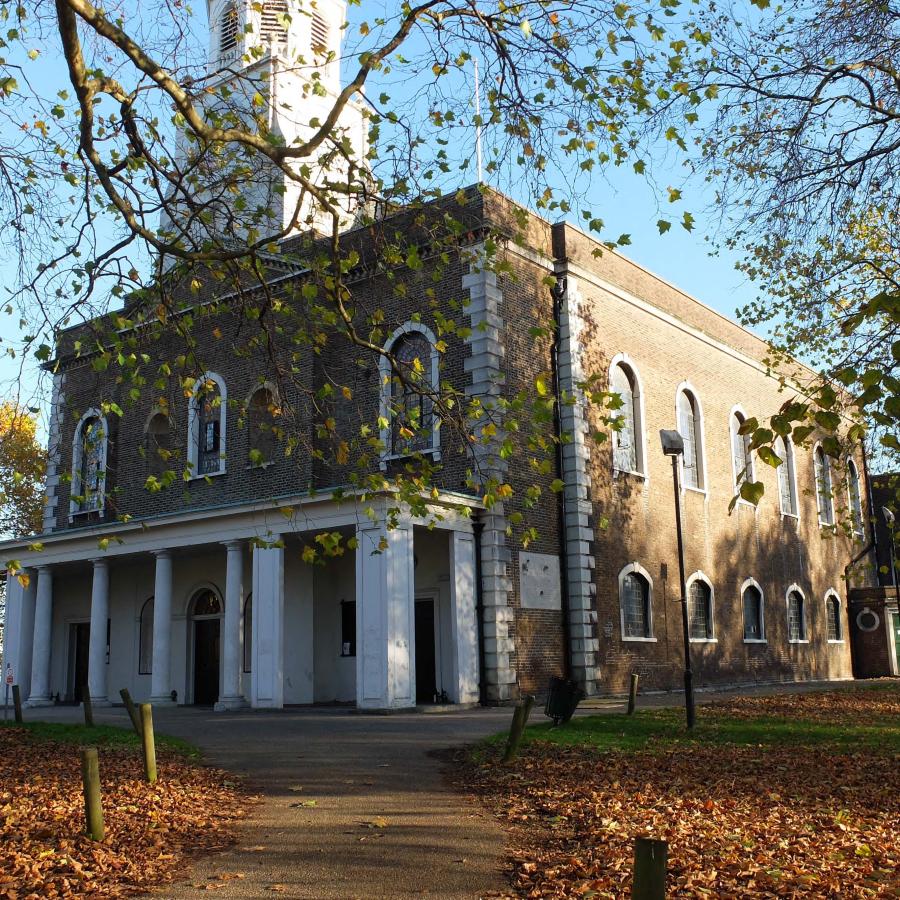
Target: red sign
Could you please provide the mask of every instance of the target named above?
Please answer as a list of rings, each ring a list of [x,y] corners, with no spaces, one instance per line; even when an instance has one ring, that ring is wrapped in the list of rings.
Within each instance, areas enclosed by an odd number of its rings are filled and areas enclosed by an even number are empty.
[[[8,664],[5,679],[5,683],[10,686],[14,684],[14,675],[13,671]]]

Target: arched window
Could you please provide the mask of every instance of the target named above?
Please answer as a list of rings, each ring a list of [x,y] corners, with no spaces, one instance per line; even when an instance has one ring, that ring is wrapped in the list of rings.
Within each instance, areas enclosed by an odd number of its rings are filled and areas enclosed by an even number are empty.
[[[798,516],[796,482],[793,447],[790,440],[780,436],[775,440],[774,451],[781,461],[777,469],[779,487],[781,511],[783,515]]]
[[[222,602],[217,592],[209,588],[206,588],[199,591],[194,595],[192,605],[192,616],[195,618],[218,616],[222,615]]]
[[[851,458],[848,462],[848,473],[847,471],[849,501],[852,527],[855,536],[862,537],[864,532],[864,524],[860,482],[859,472],[854,461]]]
[[[276,424],[275,420],[278,410],[274,392],[269,388],[264,386],[257,389],[252,395],[248,403],[247,414],[248,440],[248,461],[251,466],[263,465],[274,461],[276,456]]]
[[[287,0],[267,0],[262,4],[261,17],[261,38],[264,43],[272,43],[281,44],[287,42],[289,16]]]
[[[690,641],[714,641],[713,600],[712,587],[702,574],[697,573],[688,580],[688,613]]]
[[[689,388],[680,388],[677,397],[677,420],[678,430],[684,441],[684,452],[682,458],[683,483],[685,487],[702,490],[704,487],[702,425],[702,419],[697,398]]]
[[[648,574],[636,564],[630,564],[621,571],[619,577],[619,585],[622,637],[626,640],[653,640],[652,619],[652,587]]]
[[[614,469],[622,472],[645,473],[643,454],[643,427],[640,386],[635,370],[625,361],[614,361],[610,371],[610,392],[621,397],[621,406],[612,413],[621,419],[620,428],[612,433]]]
[[[816,446],[814,453],[814,463],[819,524],[830,526],[834,524],[834,513],[832,499],[832,482],[830,461],[821,446]]]
[[[389,428],[382,428],[382,439],[386,446],[388,457],[397,457],[419,452],[437,451],[439,444],[439,424],[434,414],[432,393],[438,386],[438,357],[433,334],[424,326],[408,325],[394,334],[386,347],[396,363],[395,369],[389,358],[382,357],[380,368],[382,383],[382,419],[389,424]]]
[[[841,618],[841,603],[839,597],[831,590],[826,596],[825,600],[826,604],[826,620],[827,640],[830,642],[843,642],[843,632]]]
[[[70,488],[70,515],[77,515],[99,512],[104,506],[106,478],[107,450],[107,427],[105,418],[95,410],[89,410],[82,417],[75,431],[73,446],[73,464]]]
[[[787,597],[788,619],[788,636],[790,642],[805,642],[807,631],[805,601],[803,595],[798,588],[792,587],[788,592]]]
[[[744,642],[765,642],[763,595],[761,589],[755,581],[749,580],[743,585],[742,597],[744,632]]]
[[[736,493],[740,492],[741,486],[745,483],[752,482],[754,477],[752,457],[750,447],[751,439],[749,434],[741,434],[740,430],[746,421],[745,415],[740,410],[734,410],[731,415],[730,424],[734,488]]]
[[[238,29],[239,24],[237,9],[235,3],[227,3],[219,18],[219,49],[220,57],[225,58],[232,54],[237,49]]]
[[[252,672],[252,593],[249,593],[244,601],[243,618],[243,672],[248,673]]]
[[[226,406],[227,394],[224,381],[216,373],[206,373],[194,383],[189,402],[189,463],[194,477],[222,474],[225,472],[226,428]]]
[[[150,597],[142,606],[139,621],[139,674],[152,674],[154,598]]]
[[[156,412],[151,417],[147,425],[145,437],[145,452],[149,473],[155,476],[159,476],[172,467],[169,461],[172,455],[172,432],[171,421],[164,412]]]

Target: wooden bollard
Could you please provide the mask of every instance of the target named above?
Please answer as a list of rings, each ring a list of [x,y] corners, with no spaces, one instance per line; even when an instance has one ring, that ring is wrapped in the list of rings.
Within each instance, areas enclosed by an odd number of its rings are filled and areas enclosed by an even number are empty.
[[[533,695],[526,695],[523,699],[515,708],[503,760],[504,763],[509,763],[515,758],[535,699]]]
[[[667,841],[648,838],[636,838],[635,843],[634,870],[632,900],[664,900],[665,895],[667,860]]]
[[[85,683],[82,688],[82,704],[84,716],[85,726],[90,727],[94,726],[93,714],[91,698],[89,687],[87,683]]]
[[[21,695],[20,687],[17,683],[12,686],[12,691],[14,710],[14,717],[16,724],[23,724],[23,717]]]
[[[140,717],[137,708],[130,695],[128,689],[124,688],[120,690],[120,696],[122,699],[132,723],[134,730],[138,737],[141,737],[142,731]]]
[[[629,716],[634,714],[636,706],[637,692],[638,694],[639,674],[637,673],[632,673],[630,679],[630,684],[628,702],[627,713]]]
[[[84,748],[81,752],[82,776],[84,793],[86,832],[91,839],[97,841],[102,841],[105,833],[99,773],[98,752],[96,748]]]
[[[157,771],[154,734],[152,716],[152,706],[148,703],[140,704],[141,728],[141,734],[146,781],[152,784],[157,781]]]

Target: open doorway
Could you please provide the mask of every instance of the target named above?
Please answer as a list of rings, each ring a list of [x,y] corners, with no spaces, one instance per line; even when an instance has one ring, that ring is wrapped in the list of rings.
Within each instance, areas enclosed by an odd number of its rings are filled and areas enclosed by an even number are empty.
[[[415,599],[415,658],[416,704],[428,704],[435,703],[437,698],[435,624],[435,605],[434,598]]]
[[[211,706],[219,700],[220,650],[220,637],[222,610],[222,603],[216,592],[210,589],[204,589],[196,594],[192,601],[193,657],[193,704],[201,706]]]
[[[90,621],[69,623],[69,665],[67,691],[67,699],[76,704],[82,703],[83,697],[83,687],[87,683],[89,662]]]

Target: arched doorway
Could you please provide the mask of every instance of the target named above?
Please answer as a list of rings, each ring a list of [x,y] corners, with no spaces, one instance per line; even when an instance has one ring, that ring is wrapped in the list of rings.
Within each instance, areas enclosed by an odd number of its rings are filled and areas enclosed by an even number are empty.
[[[193,665],[193,704],[210,706],[216,703],[219,697],[220,643],[220,629],[222,613],[222,602],[217,592],[210,588],[203,588],[194,595],[191,602]]]

